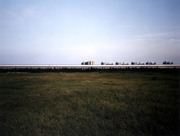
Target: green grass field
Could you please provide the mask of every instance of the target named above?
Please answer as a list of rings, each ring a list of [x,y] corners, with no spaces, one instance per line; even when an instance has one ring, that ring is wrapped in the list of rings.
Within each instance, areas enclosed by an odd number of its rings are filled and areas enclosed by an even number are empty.
[[[163,72],[129,72],[107,73],[89,72],[91,73],[0,73],[0,135],[3,136],[81,136],[118,136],[145,135],[149,136],[156,135],[178,135],[179,125],[179,91],[179,75],[177,72],[173,73]]]

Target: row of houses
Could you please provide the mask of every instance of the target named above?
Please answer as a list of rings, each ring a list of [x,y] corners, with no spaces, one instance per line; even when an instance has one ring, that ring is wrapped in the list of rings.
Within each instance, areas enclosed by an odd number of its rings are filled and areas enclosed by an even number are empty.
[[[130,65],[128,63],[122,62],[124,63],[118,62],[116,62],[115,65]],[[101,65],[113,65],[113,63],[103,62],[101,62]]]
[[[101,65],[113,65],[113,63],[101,62]]]
[[[122,62],[116,62],[115,65],[129,65],[129,63],[124,63],[126,62],[120,63]],[[131,65],[144,65],[144,63],[138,62],[140,63],[135,62],[131,62]],[[101,62],[101,65],[113,65],[113,63]],[[145,64],[149,64],[149,65],[153,63],[148,62]]]
[[[144,64],[149,65],[156,65],[156,62],[152,62],[140,63],[142,62],[136,63],[138,62],[132,62],[131,65],[146,65]]]
[[[173,62],[168,61],[164,61],[163,64],[173,64]]]
[[[151,62],[147,61],[146,63],[136,62],[131,62],[131,65],[156,65],[156,62]],[[83,65],[95,65],[95,62],[93,61],[88,61],[84,62],[84,61],[80,64]],[[126,62],[120,63],[122,62],[116,62],[115,65],[125,65],[129,65],[129,63],[124,63]],[[114,65],[113,63],[103,62],[101,62],[101,65]],[[168,61],[164,61],[163,64],[173,64],[173,62]]]

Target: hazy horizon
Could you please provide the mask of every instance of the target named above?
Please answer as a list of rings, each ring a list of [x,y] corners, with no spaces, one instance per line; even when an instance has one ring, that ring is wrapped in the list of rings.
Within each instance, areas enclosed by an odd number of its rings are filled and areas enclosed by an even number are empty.
[[[81,64],[81,62],[90,60],[95,61],[95,64],[100,64],[102,61],[111,63],[115,63],[116,61],[129,63],[133,61],[136,62],[156,62],[161,65],[163,61],[171,61],[175,64],[180,64],[180,1],[178,0],[120,0],[58,0],[25,0],[0,0],[0,64],[66,64]]]

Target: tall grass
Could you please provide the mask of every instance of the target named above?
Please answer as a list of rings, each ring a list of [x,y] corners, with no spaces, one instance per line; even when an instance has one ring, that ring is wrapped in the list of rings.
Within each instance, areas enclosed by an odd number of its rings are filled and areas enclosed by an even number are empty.
[[[178,116],[179,112],[178,108],[179,104],[178,89],[179,85],[178,80],[179,76],[178,73],[137,72],[99,73],[96,72],[92,73],[0,73],[0,135],[5,136],[11,135],[16,136],[24,135],[29,136],[49,136],[53,135],[62,136],[106,136],[125,135],[129,136],[134,135],[178,135],[179,121]]]

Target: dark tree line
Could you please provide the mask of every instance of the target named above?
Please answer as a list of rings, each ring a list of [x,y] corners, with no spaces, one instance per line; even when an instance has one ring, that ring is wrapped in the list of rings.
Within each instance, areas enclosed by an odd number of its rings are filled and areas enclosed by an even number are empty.
[[[175,68],[167,69],[161,69],[157,67],[158,68],[149,68],[145,67],[137,68],[128,68],[130,67],[122,68],[112,68],[114,67],[106,68],[92,68],[94,67],[88,68],[57,68],[53,67],[55,68],[44,68],[46,69],[42,68],[0,68],[0,73],[13,72],[21,72],[36,73],[53,72],[121,72],[125,71],[134,72],[132,71],[139,72],[144,72],[146,71],[153,72],[174,71],[178,71],[180,70]]]

